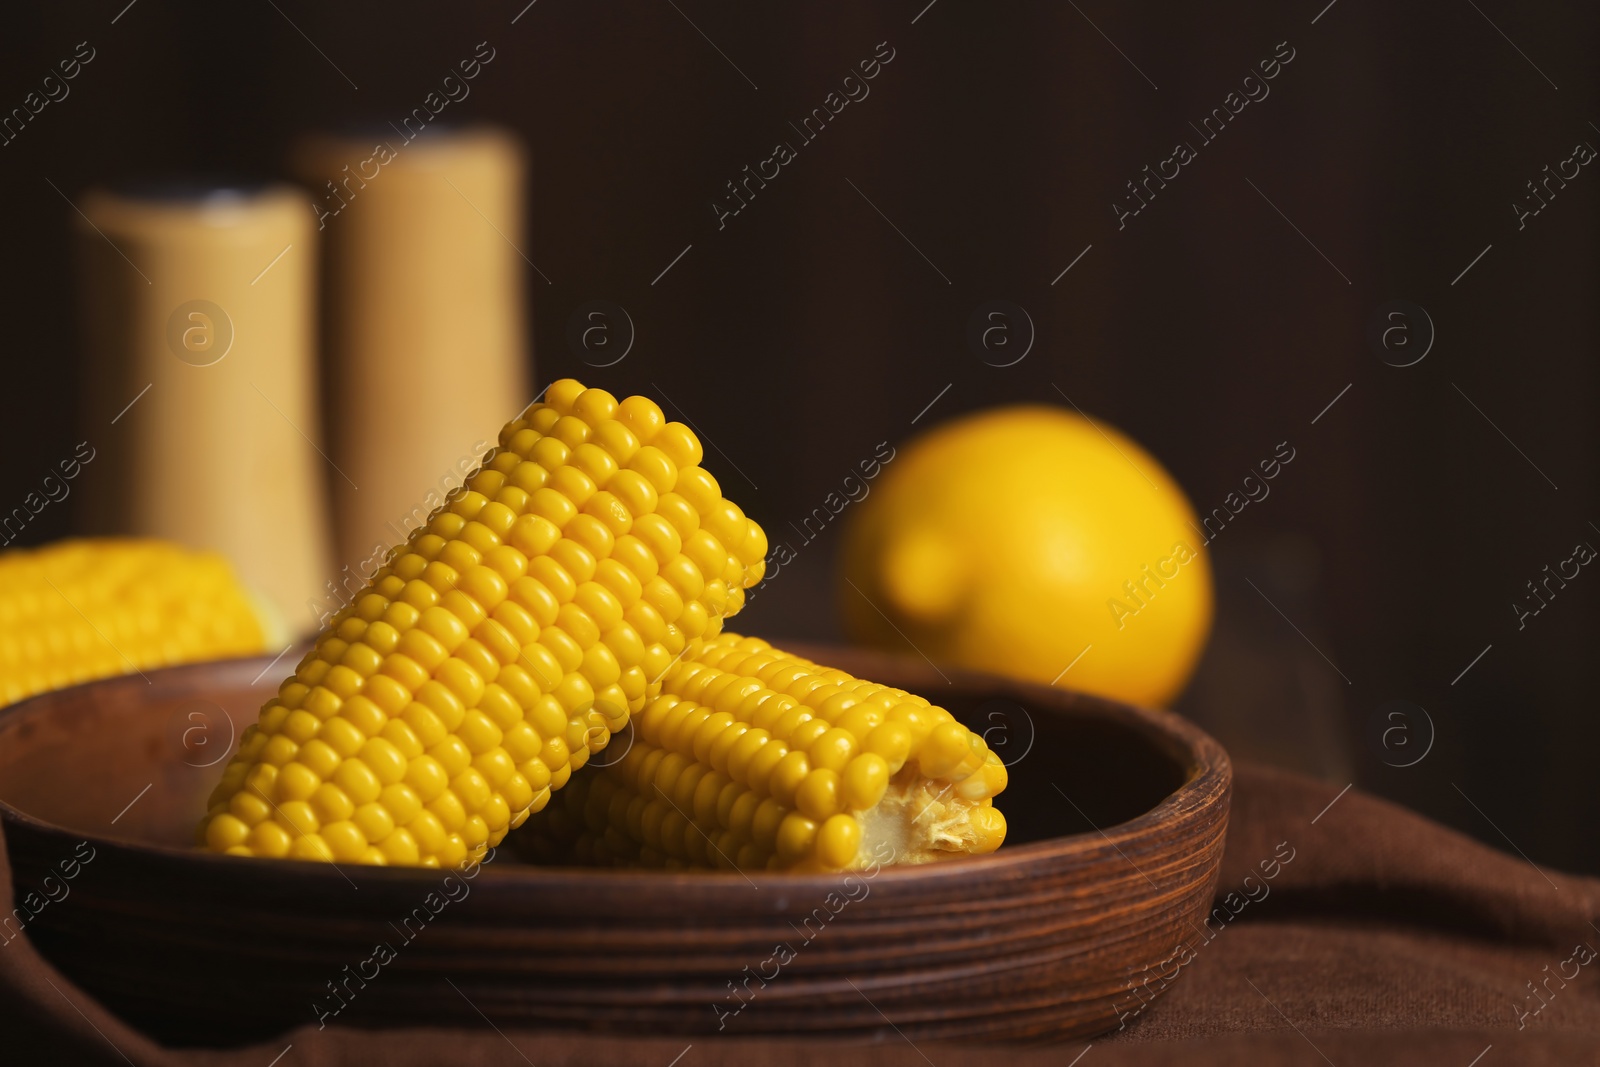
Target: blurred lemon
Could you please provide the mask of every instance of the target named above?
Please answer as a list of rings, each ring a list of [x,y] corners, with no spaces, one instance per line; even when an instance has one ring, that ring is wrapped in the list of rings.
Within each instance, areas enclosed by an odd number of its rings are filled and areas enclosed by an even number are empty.
[[[1072,413],[1045,405],[993,409],[947,423],[914,441],[892,461],[852,517],[844,536],[841,600],[847,630],[856,639],[879,647],[918,651],[938,661],[1080,689],[1145,705],[1163,705],[1177,695],[1189,677],[1207,638],[1213,607],[1212,578],[1203,540],[1185,495],[1158,462],[1124,435]]]

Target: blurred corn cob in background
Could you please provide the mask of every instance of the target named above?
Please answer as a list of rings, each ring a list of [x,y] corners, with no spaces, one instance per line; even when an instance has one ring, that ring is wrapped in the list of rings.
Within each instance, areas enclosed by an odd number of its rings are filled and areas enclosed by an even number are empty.
[[[8,704],[32,694],[98,678],[200,660],[255,654],[266,648],[263,621],[225,559],[214,553],[192,551],[163,541],[131,539],[84,539],[63,541],[37,549],[15,549],[0,553],[0,703]]]
[[[657,690],[667,668],[716,634],[763,572],[767,539],[700,466],[702,447],[693,433],[643,396],[623,401],[569,379],[552,383],[544,398],[510,423],[464,489],[397,548],[362,593],[338,615],[248,730],[215,791],[197,836],[210,849],[240,855],[450,867],[479,856],[550,798]]]
[[[917,863],[998,849],[1007,825],[992,800],[1007,783],[1007,769],[976,734],[924,699],[812,663],[755,639],[726,632],[668,670],[660,694],[633,720],[634,741],[624,756],[602,769],[578,777],[550,810],[526,827],[527,851],[542,861],[625,866],[824,871],[866,867],[874,863]]]

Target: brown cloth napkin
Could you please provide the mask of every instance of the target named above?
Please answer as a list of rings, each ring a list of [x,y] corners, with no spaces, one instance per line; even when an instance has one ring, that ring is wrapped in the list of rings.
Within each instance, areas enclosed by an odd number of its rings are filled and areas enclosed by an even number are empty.
[[[1244,765],[1237,768],[1231,825],[1214,917],[1167,969],[1171,988],[1142,1011],[1132,1002],[1126,1027],[1113,1035],[1030,1048],[908,1042],[887,1025],[880,1041],[859,1045],[810,1040],[626,1039],[498,1029],[490,1019],[477,1029],[380,1031],[304,1027],[267,1044],[228,1050],[172,1050],[157,1045],[101,1008],[19,937],[0,949],[0,1064],[134,1064],[142,1067],[328,1067],[332,1065],[637,1065],[641,1067],[739,1067],[827,1062],[829,1067],[923,1065],[1221,1065],[1420,1063],[1481,1067],[1509,1064],[1600,1063],[1599,880],[1538,868],[1521,858],[1490,849],[1392,804],[1280,772]],[[0,848],[0,907],[11,908],[9,866]]]

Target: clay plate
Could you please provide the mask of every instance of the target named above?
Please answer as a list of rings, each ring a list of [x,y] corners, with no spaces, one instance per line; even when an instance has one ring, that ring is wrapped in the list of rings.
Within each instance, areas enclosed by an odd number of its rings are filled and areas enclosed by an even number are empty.
[[[802,655],[921,693],[966,720],[1010,764],[1011,784],[998,801],[1010,824],[1007,844],[994,856],[840,876],[596,871],[531,867],[505,846],[469,880],[429,870],[354,867],[221,857],[190,849],[194,824],[226,754],[286,669],[264,658],[199,664],[113,679],[49,694],[0,710],[0,807],[20,911],[7,922],[6,937],[19,925],[63,972],[133,1024],[172,1044],[240,1044],[310,1022],[366,1026],[430,1025],[559,1028],[634,1034],[892,1036],[1040,1041],[1105,1032],[1164,984],[1158,976],[1210,907],[1224,844],[1232,771],[1223,748],[1184,719],[1058,689],[957,672],[847,649],[794,647]]]

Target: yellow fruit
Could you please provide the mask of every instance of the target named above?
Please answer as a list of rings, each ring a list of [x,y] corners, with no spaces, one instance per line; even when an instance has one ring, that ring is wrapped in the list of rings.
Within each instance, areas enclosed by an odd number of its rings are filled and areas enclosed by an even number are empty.
[[[1181,690],[1203,649],[1213,610],[1212,580],[1204,542],[1192,509],[1179,487],[1155,459],[1113,428],[1047,405],[992,409],[945,424],[906,446],[851,516],[844,535],[841,604],[847,629],[858,640],[889,649],[915,649],[933,660],[1071,687],[1146,705],[1163,705]]]

